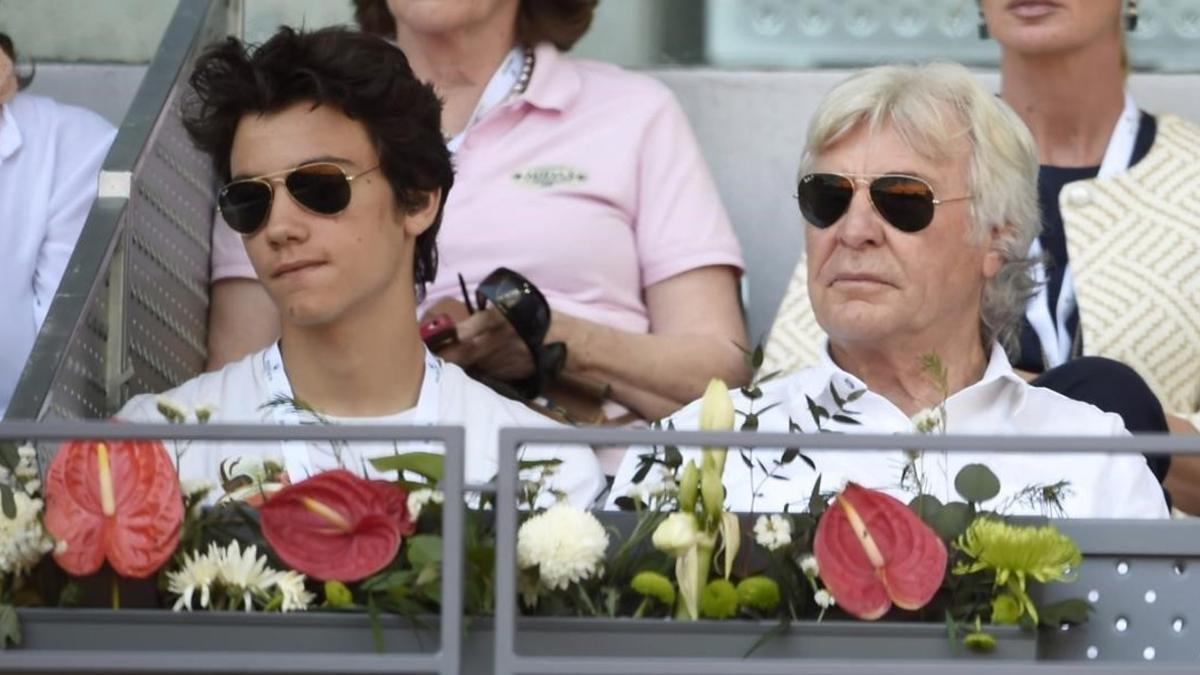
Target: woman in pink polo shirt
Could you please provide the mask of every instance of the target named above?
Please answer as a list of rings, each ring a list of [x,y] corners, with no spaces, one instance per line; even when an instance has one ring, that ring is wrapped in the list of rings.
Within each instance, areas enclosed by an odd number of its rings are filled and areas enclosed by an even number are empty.
[[[419,310],[423,316],[446,312],[456,319],[458,343],[437,352],[446,359],[499,379],[517,380],[533,371],[529,351],[506,321],[493,310],[468,315],[457,276],[472,290],[498,266],[522,273],[544,293],[553,311],[546,342],[562,341],[568,349],[563,373],[610,385],[609,400],[597,417],[656,419],[699,397],[709,377],[740,383],[747,377],[738,345],[747,343],[736,291],[742,264],[739,246],[684,114],[670,92],[656,80],[606,64],[571,59],[562,54],[589,28],[596,0],[355,0],[356,17],[363,29],[394,41],[406,54],[419,78],[432,82],[444,101],[443,128],[456,163],[456,185],[450,194],[438,239],[439,270]],[[213,367],[274,340],[276,327],[270,303],[254,278],[236,234],[221,226],[215,236],[210,350]],[[550,399],[561,401],[569,393],[550,391]]]

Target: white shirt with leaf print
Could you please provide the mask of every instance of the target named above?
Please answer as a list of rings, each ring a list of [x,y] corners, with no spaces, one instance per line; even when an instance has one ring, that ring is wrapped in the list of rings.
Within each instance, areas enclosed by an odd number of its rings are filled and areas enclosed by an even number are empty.
[[[985,464],[1000,479],[1000,493],[980,507],[1010,515],[1054,515],[1077,518],[1164,518],[1169,516],[1162,490],[1140,454],[1055,453],[1052,446],[1039,453],[922,452],[917,460],[925,491],[942,501],[963,501],[954,488],[954,478],[966,464]],[[900,481],[911,458],[903,451],[804,451],[814,468],[799,456],[784,465],[782,449],[766,449],[752,454],[731,448],[725,466],[726,508],[735,511],[774,512],[789,504],[792,512],[804,511],[819,474],[821,492],[834,492],[850,481],[887,492],[907,503],[916,495],[911,479]],[[950,396],[945,403],[945,433],[989,435],[1073,435],[1128,436],[1120,417],[1046,389],[1031,386],[1014,373],[1001,346],[994,345],[987,369],[979,381]],[[819,433],[809,400],[829,415],[820,420],[821,429],[845,433],[914,434],[914,421],[887,399],[868,390],[861,380],[837,367],[825,348],[817,365],[760,386],[762,396],[751,402],[740,390],[731,391],[735,409],[742,413],[757,411],[759,431]],[[616,476],[608,507],[628,493],[648,448],[635,448],[627,453]],[[1049,509],[1042,501],[1028,497],[1035,487],[1061,482],[1069,483],[1061,493],[1061,511]],[[677,430],[697,430],[701,405],[698,400],[669,418]],[[684,450],[683,458],[699,460],[698,449]],[[659,471],[649,471],[642,485],[658,480]],[[845,418],[857,419],[861,424],[846,423]],[[739,414],[735,427],[745,418]]]

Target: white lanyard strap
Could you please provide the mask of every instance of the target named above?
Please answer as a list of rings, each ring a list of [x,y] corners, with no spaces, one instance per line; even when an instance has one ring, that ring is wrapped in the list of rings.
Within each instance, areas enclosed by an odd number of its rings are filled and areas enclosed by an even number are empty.
[[[471,116],[462,130],[446,141],[447,147],[452,154],[457,152],[463,143],[468,132],[480,119],[510,96],[520,80],[525,57],[525,48],[518,44],[507,55],[486,86]]]
[[[1039,285],[1038,293],[1027,304],[1026,317],[1038,336],[1048,367],[1058,366],[1070,359],[1073,339],[1066,322],[1076,309],[1076,297],[1069,260],[1065,267],[1054,318],[1051,319],[1046,271],[1041,263],[1037,264],[1032,272]],[[1140,126],[1140,112],[1131,95],[1126,91],[1124,108],[1111,135],[1098,175],[1100,179],[1108,178],[1129,169]],[[1040,260],[1043,251],[1039,240],[1035,239],[1031,245],[1030,256]]]

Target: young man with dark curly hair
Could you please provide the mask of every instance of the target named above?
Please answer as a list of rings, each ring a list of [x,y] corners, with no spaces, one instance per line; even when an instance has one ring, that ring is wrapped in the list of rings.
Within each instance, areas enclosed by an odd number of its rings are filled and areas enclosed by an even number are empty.
[[[304,423],[313,409],[330,422],[419,425],[464,424],[467,428],[467,481],[487,481],[496,472],[496,431],[503,426],[547,425],[545,418],[469,379],[462,370],[429,354],[421,340],[415,310],[418,294],[436,272],[435,237],[454,172],[440,131],[440,104],[431,88],[416,80],[403,53],[378,37],[336,27],[308,33],[285,28],[253,51],[232,37],[202,55],[190,80],[197,96],[185,114],[185,125],[196,146],[212,155],[221,182],[218,203],[225,220],[242,235],[249,258],[283,319],[280,341],[216,372],[199,376],[164,395],[182,407],[213,406],[212,422]],[[579,505],[589,503],[603,484],[597,461],[587,448],[528,448],[525,458],[562,460],[549,483]],[[282,443],[276,450],[292,480],[338,465],[372,474],[367,458],[393,452],[393,447],[357,447],[336,454],[327,444]],[[190,445],[181,461],[181,477],[215,477],[221,458],[248,453],[245,444]],[[119,416],[125,419],[161,419],[154,396],[144,395],[130,401]]]

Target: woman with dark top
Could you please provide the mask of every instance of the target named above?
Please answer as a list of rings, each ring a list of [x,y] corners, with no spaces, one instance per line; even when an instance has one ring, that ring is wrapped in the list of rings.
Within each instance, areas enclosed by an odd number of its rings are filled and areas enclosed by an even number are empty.
[[[1200,127],[1170,115],[1155,116],[1140,109],[1124,85],[1128,67],[1123,30],[1136,30],[1137,0],[1071,0],[1039,1],[981,0],[980,11],[988,34],[1002,45],[1001,95],[1027,123],[1039,145],[1039,187],[1044,229],[1036,245],[1045,255],[1043,291],[1029,303],[1015,367],[1038,376],[1034,382],[1123,415],[1129,430],[1195,433],[1200,409],[1200,294],[1194,286],[1196,260],[1200,260],[1200,212],[1186,206],[1200,198]],[[1178,457],[1165,483],[1180,508],[1200,513],[1200,472],[1193,461]],[[1167,476],[1170,457],[1149,457],[1151,467],[1160,477]]]

